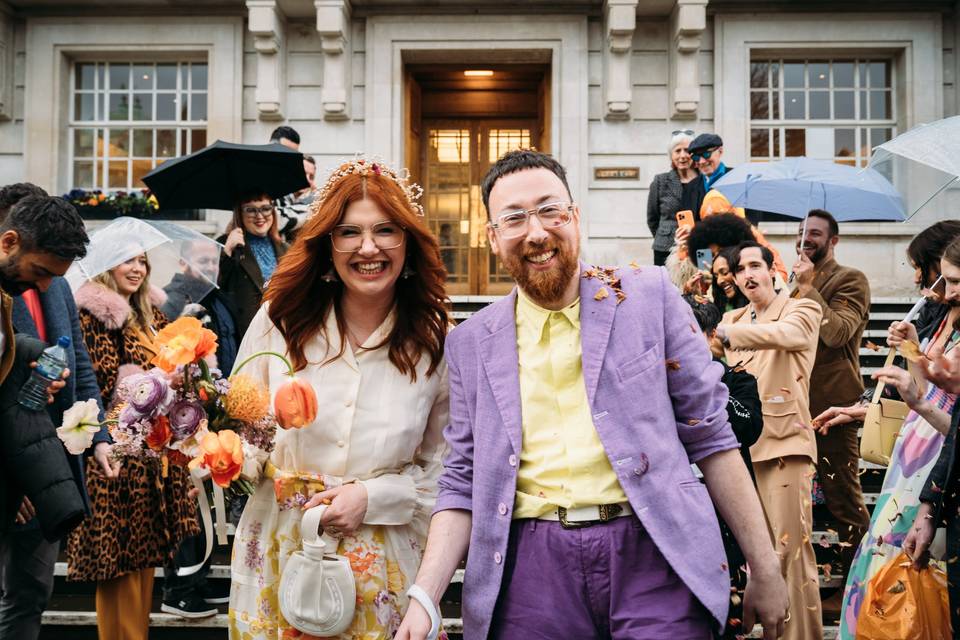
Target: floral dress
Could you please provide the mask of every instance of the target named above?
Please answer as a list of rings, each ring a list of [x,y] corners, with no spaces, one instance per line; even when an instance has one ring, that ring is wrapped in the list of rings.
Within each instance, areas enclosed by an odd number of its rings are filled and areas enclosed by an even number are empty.
[[[849,572],[843,596],[839,637],[843,640],[852,640],[856,637],[857,621],[869,582],[881,567],[898,555],[920,507],[920,495],[929,474],[938,459],[945,437],[914,411],[909,411],[896,440],[880,494],[873,512],[869,528],[858,548]],[[926,390],[926,400],[941,410],[950,413],[957,396],[946,392],[931,383]],[[947,344],[945,351],[955,346],[958,335],[954,332]],[[937,341],[938,331],[929,344]]]
[[[279,579],[289,556],[300,548],[302,505],[316,492],[355,481],[364,483],[369,498],[363,525],[352,535],[341,537],[337,553],[348,558],[356,577],[357,597],[355,617],[348,631],[338,637],[343,640],[375,640],[393,638],[408,603],[406,592],[418,571],[446,448],[442,433],[448,417],[448,394],[445,363],[432,375],[426,376],[430,358],[424,356],[417,366],[416,382],[399,372],[388,360],[388,348],[352,350],[348,344],[343,356],[327,362],[339,349],[339,333],[332,312],[326,322],[331,348],[319,335],[304,350],[309,364],[298,376],[311,383],[317,394],[319,411],[315,421],[303,429],[278,430],[274,450],[265,462],[247,457],[244,474],[261,478],[241,517],[233,549],[229,628],[231,640],[250,640],[310,637],[291,628],[280,613],[278,601]],[[237,362],[260,350],[286,351],[284,340],[270,320],[264,307],[257,313],[241,345]],[[272,394],[286,378],[281,360],[262,356],[248,364],[242,371],[269,386]],[[394,319],[393,312],[364,345],[376,345],[390,332]]]

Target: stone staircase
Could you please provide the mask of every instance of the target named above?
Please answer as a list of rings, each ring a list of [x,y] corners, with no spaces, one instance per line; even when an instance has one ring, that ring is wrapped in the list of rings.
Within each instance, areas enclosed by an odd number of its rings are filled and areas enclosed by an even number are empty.
[[[66,583],[66,564],[62,556],[56,568],[56,582],[50,606],[43,619],[44,625],[41,640],[97,640],[93,584]],[[199,620],[186,620],[170,614],[160,613],[162,572],[158,570],[154,593],[154,605],[151,617],[151,638],[162,640],[221,640],[227,637],[227,605],[221,605],[217,616]],[[885,343],[886,329],[890,322],[903,317],[915,300],[908,298],[877,298],[872,301],[870,321],[864,335],[859,357],[866,385],[873,386],[868,376],[881,366],[887,354]],[[839,578],[824,575],[822,566],[835,562],[838,549],[837,528],[825,506],[817,505],[814,509],[814,547],[821,569],[820,578],[821,594],[826,597],[843,586]],[[452,640],[459,640],[462,629],[460,603],[463,572],[462,567],[456,574],[441,603],[444,625]],[[872,510],[883,480],[884,468],[860,461],[861,479],[868,507]],[[462,321],[497,298],[492,296],[460,296],[454,298],[454,319]],[[227,584],[230,578],[229,547],[217,547],[209,579]],[[825,640],[837,638],[836,620],[825,620]],[[883,346],[876,350],[867,346],[868,342]],[[758,626],[756,632],[748,637],[761,637]]]

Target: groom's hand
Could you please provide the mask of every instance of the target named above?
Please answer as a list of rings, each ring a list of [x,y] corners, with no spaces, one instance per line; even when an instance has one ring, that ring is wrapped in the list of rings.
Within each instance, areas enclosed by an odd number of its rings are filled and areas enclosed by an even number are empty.
[[[788,616],[789,601],[787,595],[787,589],[783,578],[779,572],[767,575],[751,573],[743,598],[743,629],[745,634],[750,634],[756,621],[763,626],[763,640],[775,640],[783,635],[785,622]]]
[[[396,634],[394,640],[425,640],[431,628],[431,621],[428,613],[419,602],[410,597],[408,609]]]

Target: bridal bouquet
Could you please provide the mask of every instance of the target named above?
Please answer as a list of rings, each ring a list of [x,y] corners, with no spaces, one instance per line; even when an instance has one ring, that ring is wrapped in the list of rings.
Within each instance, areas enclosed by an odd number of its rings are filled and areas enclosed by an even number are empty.
[[[158,353],[150,370],[127,377],[118,384],[118,403],[107,422],[114,441],[114,453],[119,456],[148,456],[161,458],[165,471],[168,463],[208,470],[215,485],[244,493],[252,493],[252,486],[240,477],[246,451],[257,449],[268,452],[272,449],[276,428],[300,428],[312,422],[317,412],[316,397],[311,387],[294,376],[292,366],[283,355],[275,352],[259,352],[239,363],[231,377],[226,378],[207,361],[216,353],[217,337],[196,318],[182,317],[161,330],[156,339]],[[286,362],[290,379],[279,388],[272,402],[267,388],[240,371],[247,362],[259,356],[277,356]],[[58,431],[62,439],[74,449],[89,445],[99,426],[84,403],[79,403],[65,415],[64,425]]]

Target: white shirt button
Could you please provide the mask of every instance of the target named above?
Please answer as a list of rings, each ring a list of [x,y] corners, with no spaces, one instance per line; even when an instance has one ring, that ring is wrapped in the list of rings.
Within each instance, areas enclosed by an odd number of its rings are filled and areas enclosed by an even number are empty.
[[[337,444],[338,447],[342,448],[345,446],[345,442],[342,440],[338,440],[336,444]]]
[[[500,503],[498,506],[498,511],[500,515],[505,515],[507,512],[507,507],[504,503]]]
[[[499,565],[502,561],[502,557],[500,553],[501,552],[495,552],[494,555],[494,562]]]
[[[346,400],[345,398],[344,405],[347,407],[351,407],[353,403],[353,401],[351,398],[347,398]]]
[[[517,459],[516,455],[511,454],[508,459],[508,462],[510,466],[515,467],[517,464]]]

